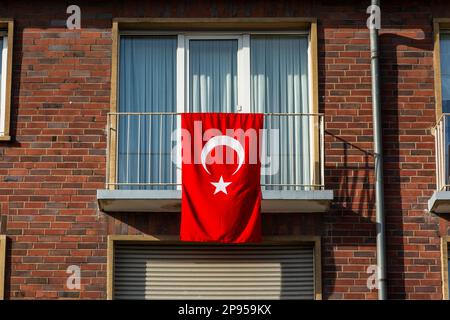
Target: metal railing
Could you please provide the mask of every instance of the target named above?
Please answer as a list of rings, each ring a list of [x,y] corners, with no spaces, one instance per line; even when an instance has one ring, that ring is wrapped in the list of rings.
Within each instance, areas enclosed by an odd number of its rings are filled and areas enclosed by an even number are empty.
[[[174,130],[181,127],[181,113],[171,112],[125,112],[119,113],[108,113],[108,137],[107,144],[108,152],[106,189],[154,189],[158,190],[177,189],[181,188],[181,171],[176,162],[180,155],[180,150],[176,146],[177,142]],[[319,190],[324,189],[324,125],[323,114],[315,113],[265,113],[264,118],[264,125],[267,135],[264,139],[266,148],[262,159],[262,177],[261,184],[263,189],[274,190]],[[270,134],[278,131],[278,135]],[[278,169],[274,168],[278,162]]]
[[[444,190],[450,190],[450,158],[449,160],[450,152],[450,113],[443,113],[434,128],[436,148],[436,163],[437,185],[437,190],[441,191]]]

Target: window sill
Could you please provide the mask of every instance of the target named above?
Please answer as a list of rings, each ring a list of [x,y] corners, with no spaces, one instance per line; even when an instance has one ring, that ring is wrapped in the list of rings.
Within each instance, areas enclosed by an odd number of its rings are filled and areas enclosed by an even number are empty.
[[[0,136],[0,141],[11,141],[11,136],[7,135],[9,136]]]
[[[111,212],[180,212],[181,208],[181,191],[177,190],[97,190],[97,199],[100,210],[107,213]],[[333,190],[297,191],[282,191],[262,190],[262,198],[261,211],[269,213],[316,213],[328,211],[330,204],[333,199]]]

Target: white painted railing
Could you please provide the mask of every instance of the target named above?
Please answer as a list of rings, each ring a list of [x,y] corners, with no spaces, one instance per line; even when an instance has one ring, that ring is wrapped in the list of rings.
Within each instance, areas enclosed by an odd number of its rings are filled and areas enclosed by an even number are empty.
[[[172,132],[181,126],[181,114],[173,112],[150,112],[140,113],[124,112],[124,113],[108,113],[108,156],[106,189],[178,189],[181,184],[180,171],[172,159],[177,159],[176,141],[172,141]],[[264,127],[267,131],[266,152],[268,157],[272,157],[270,163],[263,164],[261,185],[263,189],[274,190],[324,190],[324,119],[323,114],[306,113],[266,113],[264,117]],[[278,170],[268,169],[274,162],[278,162]],[[278,129],[278,136],[270,134]]]
[[[436,164],[437,186],[437,190],[441,191],[444,190],[450,190],[450,163],[449,159],[450,153],[450,114],[444,112],[441,116],[434,129],[435,130],[436,156]]]

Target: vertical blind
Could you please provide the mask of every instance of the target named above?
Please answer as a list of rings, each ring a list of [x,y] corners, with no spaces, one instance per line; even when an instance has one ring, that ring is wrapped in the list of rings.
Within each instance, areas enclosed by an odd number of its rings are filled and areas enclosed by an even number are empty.
[[[251,111],[254,112],[291,114],[296,113],[309,113],[308,88],[308,42],[306,37],[296,36],[256,36],[251,38]],[[277,116],[265,117],[265,128],[279,130],[280,141],[275,141],[278,145],[278,151],[275,155],[279,164],[279,171],[269,175],[262,176],[262,184],[311,184],[310,141],[310,116]],[[267,151],[275,150],[277,146],[271,143],[267,138]],[[284,189],[293,189],[299,187],[289,187],[285,186]]]

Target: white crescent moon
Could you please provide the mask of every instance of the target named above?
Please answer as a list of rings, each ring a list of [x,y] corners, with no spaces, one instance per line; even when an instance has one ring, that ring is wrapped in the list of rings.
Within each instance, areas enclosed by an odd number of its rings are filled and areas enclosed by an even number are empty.
[[[206,166],[206,157],[215,147],[220,146],[227,146],[231,148],[236,151],[239,160],[238,167],[232,175],[238,172],[244,161],[245,155],[244,149],[239,141],[235,139],[225,135],[217,136],[210,139],[204,146],[201,153],[201,161],[202,165],[207,173],[211,174]]]

